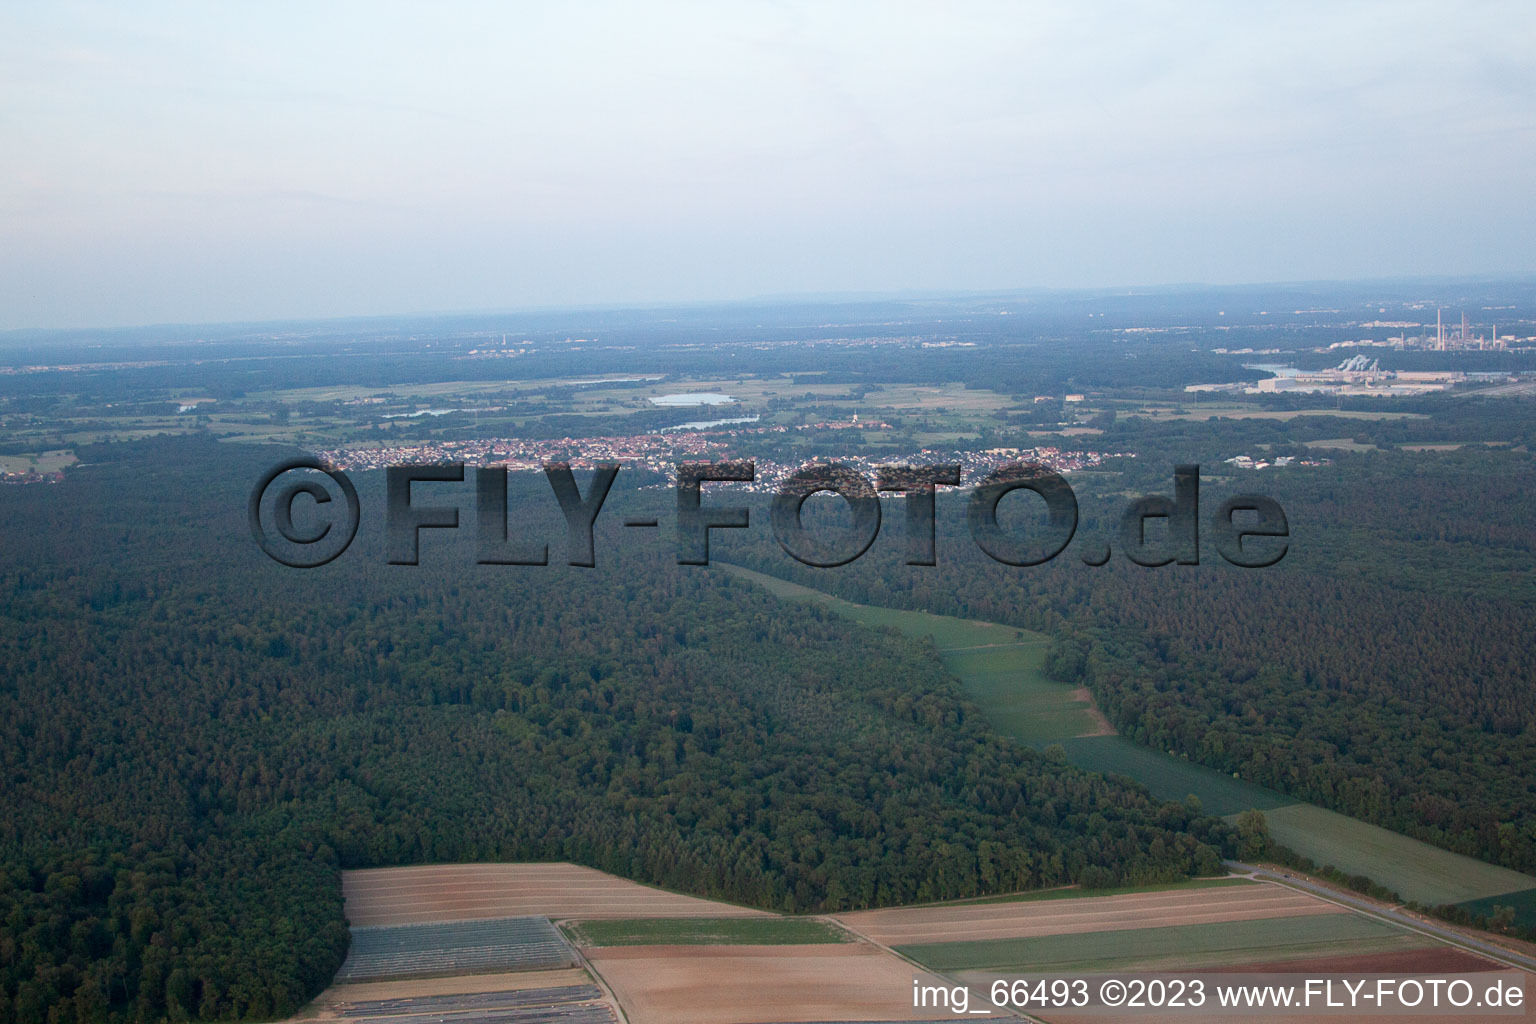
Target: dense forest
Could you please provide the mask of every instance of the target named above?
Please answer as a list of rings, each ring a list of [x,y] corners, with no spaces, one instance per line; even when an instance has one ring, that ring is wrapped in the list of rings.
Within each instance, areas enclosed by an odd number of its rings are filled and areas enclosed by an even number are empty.
[[[476,566],[443,550],[419,567],[388,566],[372,519],[349,555],[318,571],[288,570],[269,561],[253,545],[243,515],[247,487],[283,453],[190,439],[88,448],[63,484],[0,490],[0,600],[0,1018],[26,1024],[270,1017],[290,1013],[328,981],[347,950],[339,868],[472,859],[566,859],[680,890],[786,911],[829,910],[1077,883],[1147,882],[1215,871],[1235,836],[1226,824],[993,737],[928,647],[768,597],[713,570],[676,567],[669,547],[608,544],[598,570]],[[379,481],[360,482],[369,511],[383,509]]]
[[[751,531],[719,531],[712,554],[858,600],[1009,623],[1051,634],[1050,673],[1089,688],[1118,730],[1146,744],[1486,860],[1536,872],[1535,536],[1527,509],[1536,484],[1536,402],[1466,389],[1414,398],[1184,392],[1186,384],[1254,379],[1264,351],[1300,366],[1330,366],[1354,353],[1363,315],[1419,294],[1402,285],[979,295],[949,299],[788,304],[10,335],[0,341],[0,452],[28,466],[56,447],[81,459],[57,484],[0,487],[0,1019],[35,1024],[270,1017],[291,1011],[328,980],[347,949],[338,870],[433,860],[566,859],[682,890],[790,912],[841,909],[1077,882],[1153,881],[1213,870],[1242,837],[1226,824],[993,737],[928,646],[776,600],[709,568],[677,566],[670,528],[643,537],[615,526],[623,510],[670,514],[672,497],[655,471],[625,471],[600,524],[598,569],[476,566],[470,530],[424,537],[421,567],[385,564],[382,479],[359,473],[364,528],[348,555],[319,570],[286,570],[259,554],[244,519],[247,487],[287,451],[213,441],[216,436],[332,443],[586,437],[656,431],[704,414],[694,407],[650,407],[650,381],[685,390],[755,374],[784,375],[756,399],[710,407],[709,416],[762,415],[741,457],[897,459],[1055,447],[1104,453],[1070,478],[1081,508],[1077,542],[1052,564],[1020,570],[987,560],[965,532],[964,495],[939,498],[939,567],[905,567],[899,513],[864,558],[831,571],[806,569],[775,546],[759,497]],[[1203,512],[1242,489],[1278,498],[1290,516],[1290,553],[1271,570],[1234,570],[1206,545],[1201,566],[1084,565],[1079,556],[1116,537],[1119,512],[1138,495],[1170,492],[1174,465],[1201,464]],[[1400,369],[1526,370],[1529,352],[1403,352],[1372,346],[1365,354]],[[547,487],[536,474],[514,474],[513,522],[522,533],[564,536]],[[1458,301],[1484,305],[1531,307],[1532,285],[1465,282]],[[880,392],[903,384],[943,385],[916,405],[886,407]],[[1289,455],[1307,464],[1255,472],[1224,461]],[[1227,307],[1273,310],[1229,331]],[[1029,523],[1012,498],[1000,514],[1010,531]],[[809,519],[834,529],[838,515],[816,498]],[[187,436],[101,445],[162,429]],[[589,384],[617,394],[586,404]]]
[[[881,543],[855,564],[824,572],[800,566],[762,537],[731,550],[729,558],[862,602],[945,612],[1042,630],[1058,638],[1049,665],[1059,679],[1087,684],[1117,729],[1143,743],[1439,845],[1524,871],[1536,870],[1536,710],[1536,603],[1530,567],[1535,540],[1527,497],[1536,487],[1536,462],[1527,451],[1331,452],[1332,465],[1241,477],[1217,463],[1201,497],[1207,516],[1226,491],[1258,490],[1282,501],[1291,523],[1290,551],[1273,569],[1243,570],[1226,567],[1207,545],[1202,565],[1147,569],[1116,557],[1103,569],[1084,566],[1072,550],[1048,565],[1020,570],[988,560],[967,537],[959,501],[940,506],[941,564],[934,570],[900,565],[899,539]],[[1145,458],[1121,461],[1118,471],[1074,478],[1082,506],[1080,538],[1111,538],[1119,512],[1138,489],[1171,492],[1171,468],[1160,443],[1145,442]],[[1182,427],[1174,451],[1197,448],[1213,427]],[[1528,402],[1508,407],[1515,426],[1530,418]]]

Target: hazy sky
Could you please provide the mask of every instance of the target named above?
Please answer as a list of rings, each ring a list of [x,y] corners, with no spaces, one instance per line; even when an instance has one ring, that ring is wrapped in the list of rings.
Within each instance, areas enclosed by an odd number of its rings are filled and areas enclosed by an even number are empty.
[[[734,297],[787,292],[1214,282],[1536,271],[1536,3],[955,3],[487,3],[36,3],[0,0],[0,327],[94,325]]]

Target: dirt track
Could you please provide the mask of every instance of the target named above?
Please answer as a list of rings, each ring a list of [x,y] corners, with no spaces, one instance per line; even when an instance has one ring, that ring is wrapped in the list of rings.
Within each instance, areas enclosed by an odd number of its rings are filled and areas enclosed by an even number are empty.
[[[1343,908],[1281,886],[1265,884],[1069,899],[878,910],[839,915],[837,919],[861,934],[887,946],[1041,936],[1284,917],[1345,913]]]
[[[344,909],[352,926],[407,924],[483,918],[537,915],[558,918],[696,917],[734,917],[763,916],[763,912],[650,888],[575,864],[493,864],[437,865],[348,871],[343,873]]]
[[[1080,736],[1103,736],[1118,735],[1117,731],[1097,705],[1090,691],[1085,685],[1074,690],[1071,695],[1073,699],[1084,702],[1091,717],[1095,724],[1094,729],[1080,734]]]

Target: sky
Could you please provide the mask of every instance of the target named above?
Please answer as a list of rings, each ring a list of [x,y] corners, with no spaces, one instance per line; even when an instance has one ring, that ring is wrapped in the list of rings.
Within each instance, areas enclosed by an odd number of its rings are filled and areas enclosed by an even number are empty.
[[[93,326],[729,299],[769,294],[1249,282],[1536,272],[1536,3],[1518,2],[906,3],[364,3],[0,3],[0,328]]]

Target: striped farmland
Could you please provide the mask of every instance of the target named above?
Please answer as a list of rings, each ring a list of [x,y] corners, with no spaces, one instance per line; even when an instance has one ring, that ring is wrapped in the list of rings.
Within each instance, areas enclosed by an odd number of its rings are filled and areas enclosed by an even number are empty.
[[[601,1000],[604,996],[597,986],[590,984],[519,990],[351,1001],[336,1004],[333,1012],[342,1017],[384,1018],[402,1015],[438,1015],[460,1012],[557,1005]]]
[[[564,1024],[611,1024],[621,1018],[619,1008],[585,968],[448,975],[335,984],[283,1024],[538,1024],[546,1019]]]
[[[545,917],[518,917],[413,925],[352,928],[352,947],[335,980],[339,983],[510,971],[556,969],[574,966],[578,960],[573,950]]]
[[[612,1008],[605,1003],[583,1002],[531,1006],[492,1008],[462,1013],[440,1013],[422,1018],[395,1016],[359,1019],[356,1024],[415,1024],[419,1021],[425,1024],[617,1024]]]

